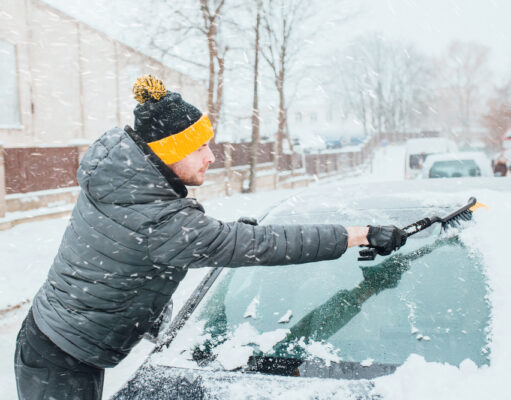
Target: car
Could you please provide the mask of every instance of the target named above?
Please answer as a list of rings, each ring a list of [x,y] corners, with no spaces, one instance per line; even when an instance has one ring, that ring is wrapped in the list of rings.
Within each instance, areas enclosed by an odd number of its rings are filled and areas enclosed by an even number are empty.
[[[490,366],[505,376],[508,362],[492,363],[492,306],[487,275],[488,261],[470,245],[470,235],[480,231],[475,218],[461,227],[444,229],[435,225],[409,238],[405,246],[389,256],[377,256],[374,261],[358,261],[358,248],[350,248],[340,259],[310,264],[271,267],[263,266],[232,269],[212,268],[173,321],[168,331],[160,334],[159,345],[136,373],[112,399],[117,400],[152,399],[268,399],[272,398],[315,399],[394,399],[400,397],[386,393],[397,387],[405,399],[404,387],[419,373],[420,389],[428,399],[436,396],[444,377],[459,380],[464,370],[479,386],[483,381],[474,378],[479,368],[492,377]],[[344,185],[335,182],[291,198],[271,209],[259,222],[265,224],[341,223],[346,225],[389,224],[403,226],[425,217],[444,216],[460,206],[472,195],[506,204],[511,192],[511,178],[476,178],[455,186],[447,180],[422,180]],[[498,351],[506,349],[507,329],[501,330],[504,337],[499,343]]]
[[[451,153],[428,155],[423,164],[422,170],[421,174],[423,178],[450,178],[473,177],[490,177],[494,175],[491,166],[491,162],[487,156],[482,152],[455,152]]]
[[[405,179],[414,179],[420,176],[421,171],[424,161],[428,155],[442,153],[448,153],[457,151],[457,146],[453,141],[445,138],[433,137],[429,138],[423,138],[407,139],[405,146]]]

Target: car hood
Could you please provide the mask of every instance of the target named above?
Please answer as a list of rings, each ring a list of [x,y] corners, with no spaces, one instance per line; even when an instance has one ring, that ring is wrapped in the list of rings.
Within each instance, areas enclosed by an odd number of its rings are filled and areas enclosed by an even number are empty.
[[[272,376],[253,373],[210,371],[171,367],[146,363],[121,391],[116,394],[111,400],[145,400],[152,399],[169,400],[178,398],[182,400],[213,399],[238,399],[242,398],[265,399],[287,398],[298,399],[356,399],[360,400],[377,398],[374,388],[374,384],[368,380],[351,381],[345,380],[312,378]]]

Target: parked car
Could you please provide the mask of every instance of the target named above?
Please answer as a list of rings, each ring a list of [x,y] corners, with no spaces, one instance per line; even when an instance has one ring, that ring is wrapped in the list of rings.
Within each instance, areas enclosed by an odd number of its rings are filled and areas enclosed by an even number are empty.
[[[487,156],[481,152],[457,152],[453,153],[439,154],[429,155],[425,160],[422,169],[422,178],[449,178],[472,177],[490,177],[494,175],[491,166],[491,162]]]
[[[422,169],[423,163],[427,156],[433,154],[454,152],[457,151],[457,145],[452,141],[445,138],[419,138],[415,139],[408,139],[405,146],[405,179],[413,179],[419,177]]]
[[[447,235],[438,225],[409,238],[406,245],[397,252],[385,257],[378,256],[374,261],[357,261],[358,248],[351,248],[338,260],[302,265],[229,269],[218,267],[211,270],[174,320],[169,331],[160,337],[160,348],[153,353],[132,378],[112,399],[118,400],[151,399],[236,399],[245,398],[384,399],[383,394],[375,392],[375,380],[384,375],[390,375],[413,354],[418,354],[434,366],[447,365],[458,366],[468,358],[478,367],[489,366],[490,303],[483,259],[463,242],[454,231]],[[332,184],[284,202],[272,209],[262,220],[263,224],[334,223],[355,225],[371,223],[405,225],[427,216],[445,215],[465,202],[469,195],[487,196],[494,191],[511,193],[511,185],[502,185],[502,179],[480,178],[467,181],[466,185],[453,185],[446,180],[420,180],[339,186]]]

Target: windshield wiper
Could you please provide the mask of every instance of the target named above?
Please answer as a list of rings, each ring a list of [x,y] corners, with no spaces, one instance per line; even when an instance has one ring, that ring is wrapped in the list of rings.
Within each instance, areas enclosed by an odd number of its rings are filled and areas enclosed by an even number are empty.
[[[223,267],[216,267],[209,272],[203,279],[194,291],[190,297],[175,318],[171,324],[166,335],[158,339],[158,343],[150,354],[161,351],[163,347],[167,346],[168,347],[179,331],[184,325],[198,305],[223,269]]]
[[[351,379],[355,380],[362,379],[373,379],[380,376],[392,374],[396,369],[398,365],[394,364],[373,363],[372,365],[364,366],[361,363],[352,361],[343,361],[326,363],[319,360],[308,360],[296,358],[277,357],[269,356],[251,356],[244,372],[255,372],[273,375],[288,376],[315,377],[341,379]]]

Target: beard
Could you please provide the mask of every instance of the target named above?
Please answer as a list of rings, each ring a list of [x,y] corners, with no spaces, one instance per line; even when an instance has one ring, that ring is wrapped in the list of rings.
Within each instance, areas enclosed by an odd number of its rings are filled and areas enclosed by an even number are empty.
[[[181,179],[184,185],[189,186],[200,186],[203,184],[204,180],[204,175],[198,176],[197,174],[196,176],[190,177],[184,178],[186,179]]]
[[[201,168],[199,171],[193,172],[187,169],[178,167],[176,169],[176,165],[168,165],[173,171],[180,179],[184,185],[189,186],[201,186],[203,183],[205,178],[205,174],[208,168]]]

